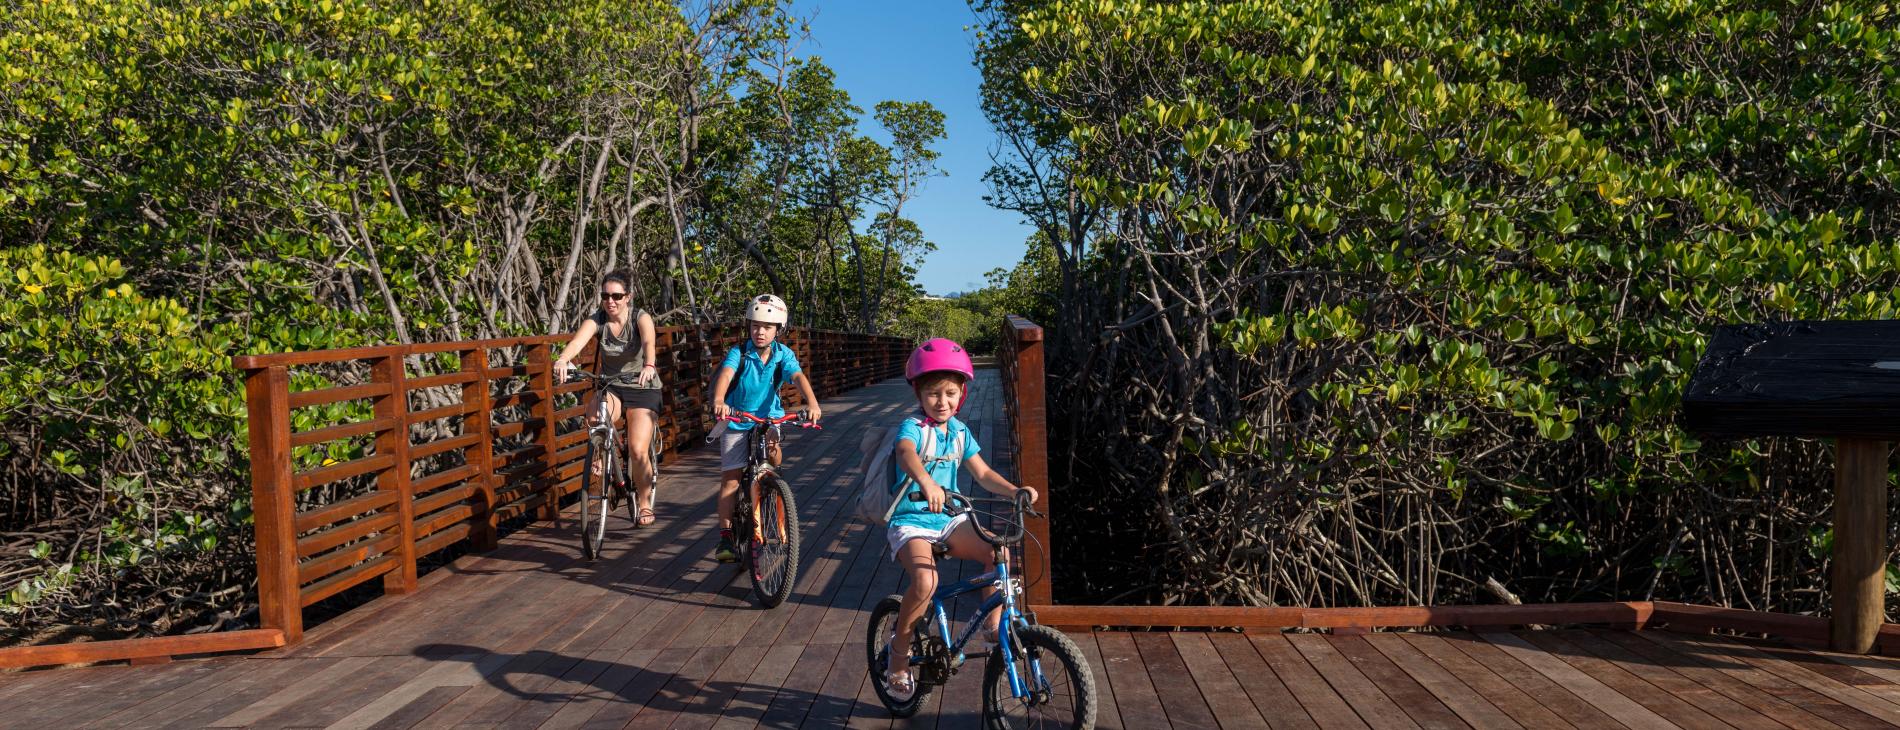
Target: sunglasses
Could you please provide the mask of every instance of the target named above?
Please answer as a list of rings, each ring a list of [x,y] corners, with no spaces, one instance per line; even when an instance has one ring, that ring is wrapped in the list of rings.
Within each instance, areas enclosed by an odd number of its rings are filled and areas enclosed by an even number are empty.
[[[619,302],[629,296],[623,292],[619,293],[607,292],[602,292],[601,295],[602,299]]]

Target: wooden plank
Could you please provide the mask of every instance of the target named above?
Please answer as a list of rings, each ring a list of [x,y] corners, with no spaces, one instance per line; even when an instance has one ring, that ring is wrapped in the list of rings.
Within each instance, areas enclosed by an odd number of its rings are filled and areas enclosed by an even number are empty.
[[[1330,646],[1344,656],[1368,679],[1421,727],[1439,727],[1452,728],[1467,727],[1468,723],[1419,683],[1361,636],[1332,636],[1327,638]]]
[[[713,673],[695,688],[697,692],[683,706],[676,717],[664,726],[681,730],[701,730],[709,728],[718,721],[729,703],[736,699],[743,689],[742,685],[766,657],[768,647],[761,645],[743,645],[734,647],[707,647],[716,651],[723,650],[726,655]]]
[[[276,629],[253,629],[187,635],[4,648],[0,650],[0,668],[22,668],[125,660],[146,657],[166,657],[190,654],[202,654],[270,648],[284,645],[283,633]]]
[[[620,667],[615,660],[624,653],[618,650],[599,650],[591,653],[580,659],[558,676],[551,675],[551,680],[517,702],[518,709],[496,727],[525,730],[541,727],[566,704],[591,690],[596,679],[611,669]]]
[[[295,644],[303,635],[296,546],[295,509],[289,441],[288,375],[283,365],[248,372],[245,380],[251,462],[254,527],[259,585],[260,619],[263,628],[280,630],[286,643]]]
[[[727,658],[732,650],[722,647],[706,647],[694,651],[657,689],[657,694],[645,701],[639,711],[624,727],[630,730],[638,728],[666,728],[678,719],[699,686],[706,682]]]
[[[477,445],[482,437],[477,433],[468,433],[463,435],[439,439],[422,444],[418,444],[411,447],[410,454],[412,462],[419,462],[425,459],[447,452],[469,448]]]
[[[1440,635],[1416,633],[1398,634],[1412,648],[1431,659],[1525,728],[1552,729],[1568,728],[1572,726],[1511,680],[1493,671],[1477,660],[1465,654]]]
[[[394,714],[419,712],[416,702],[435,690],[444,687],[457,687],[456,697],[472,686],[485,682],[512,658],[504,655],[469,653],[439,658],[425,670],[391,688],[385,693],[328,726],[327,730],[361,730],[383,724]],[[441,704],[435,704],[414,721],[418,721],[440,708]]]
[[[391,532],[398,524],[399,516],[388,512],[379,512],[371,516],[338,525],[297,539],[296,544],[296,555],[301,558],[307,558],[327,550],[367,537],[372,534]],[[300,565],[299,576],[301,580],[310,580],[316,577],[305,575]]]
[[[1264,720],[1275,730],[1291,729],[1302,730],[1319,727],[1276,672],[1268,666],[1245,635],[1229,633],[1212,633],[1208,637],[1236,678],[1242,679],[1242,687]]]
[[[1266,728],[1270,727],[1254,705],[1240,682],[1205,633],[1178,633],[1165,636],[1172,640],[1176,653],[1222,728]],[[1151,676],[1155,667],[1150,663]],[[1249,681],[1256,681],[1256,677],[1249,677]]]
[[[1791,662],[1781,660],[1744,645],[1711,637],[1669,634],[1666,638],[1658,637],[1654,640],[1679,645],[1690,646],[1707,655],[1752,666],[1780,680],[1774,684],[1780,687],[1784,681],[1889,724],[1900,725],[1900,706],[1859,689],[1830,679]]]
[[[1288,643],[1324,678],[1368,725],[1374,728],[1417,728],[1417,724],[1345,657],[1334,648],[1327,637],[1319,634],[1288,634],[1281,637]]]
[[[371,434],[392,429],[396,426],[395,418],[379,417],[359,422],[341,424],[309,431],[293,433],[290,438],[290,446],[297,447]]]
[[[474,376],[473,381],[462,389],[461,398],[463,402],[472,406],[472,417],[463,421],[463,431],[477,437],[476,445],[465,454],[467,466],[472,467],[479,476],[473,481],[479,490],[471,518],[472,531],[470,537],[472,550],[483,552],[494,549],[498,541],[493,511],[496,506],[493,477],[491,384],[485,376],[487,365],[487,354],[485,350],[463,352],[461,359],[461,372]],[[419,483],[428,483],[426,478]]]
[[[605,650],[605,654],[617,656],[613,663],[591,681],[591,685],[562,705],[540,726],[541,730],[561,730],[581,727],[595,714],[612,702],[620,701],[620,690],[643,673],[659,652],[651,650]]]
[[[1104,670],[1097,680],[1106,680],[1112,685],[1123,722],[1129,728],[1158,728],[1167,726],[1168,717],[1136,646],[1130,634],[1117,632],[1096,633],[1096,641],[1104,663]]]
[[[1705,712],[1682,698],[1677,697],[1615,663],[1604,660],[1560,637],[1544,631],[1528,631],[1515,634],[1530,650],[1561,662],[1597,681],[1615,693],[1646,708],[1679,727],[1715,730],[1731,727],[1731,722]],[[1567,684],[1575,693],[1577,687]]]
[[[372,492],[346,499],[298,513],[295,518],[295,528],[297,533],[304,533],[334,524],[340,521],[393,505],[398,495],[385,492]]]
[[[396,557],[386,554],[335,574],[304,587],[301,592],[299,601],[304,607],[334,595],[344,590],[395,569],[397,566]]]
[[[1131,635],[1143,666],[1167,716],[1170,726],[1177,728],[1205,728],[1209,730],[1219,727],[1219,723],[1184,661],[1175,649],[1175,643],[1167,633],[1141,632]]]
[[[1118,730],[1127,726],[1122,722],[1111,684],[1107,678],[1105,661],[1101,655],[1093,632],[1071,635],[1091,667],[1098,699],[1097,726],[1103,730]]]
[[[236,670],[228,680],[192,699],[168,708],[163,716],[155,719],[161,721],[164,728],[201,728],[266,697],[286,685],[317,673],[340,660],[326,659],[248,658],[231,662]]]
[[[850,644],[811,644],[806,645],[786,682],[774,696],[760,720],[759,727],[781,728],[798,726],[808,714],[815,703],[832,666],[842,652],[848,652]]]
[[[299,472],[292,475],[291,484],[295,491],[302,492],[317,486],[371,473],[391,469],[395,466],[396,462],[391,454],[383,453],[305,472]]]
[[[287,395],[288,406],[290,410],[325,405],[345,401],[388,397],[391,392],[387,384],[367,383],[353,386],[336,387],[293,392]]]
[[[1888,549],[1887,540],[1887,493],[1890,446],[1887,441],[1858,438],[1840,438],[1836,444],[1835,495],[1830,583],[1832,607],[1830,622],[1831,649],[1845,653],[1864,654],[1873,650],[1876,636],[1884,622]]]
[[[455,385],[466,385],[479,382],[480,378],[478,373],[461,370],[434,375],[408,379],[405,385],[407,392],[413,392],[431,388]]]
[[[1732,726],[1749,730],[1777,730],[1786,726],[1767,717],[1676,671],[1664,664],[1647,659],[1602,638],[1597,631],[1567,630],[1535,633],[1527,636],[1542,647],[1540,638],[1546,636],[1563,640],[1568,646],[1566,656],[1593,657],[1609,662],[1622,670],[1640,678],[1669,696],[1688,703]]]
[[[1411,646],[1406,640],[1394,633],[1373,633],[1361,638],[1365,645],[1379,652],[1393,666],[1402,671],[1432,697],[1472,727],[1514,727],[1520,725],[1495,705],[1443,667]]]
[[[377,662],[373,657],[358,657],[338,660],[303,678],[299,682],[281,685],[272,693],[231,713],[209,723],[207,727],[245,727],[257,724],[265,718],[286,707],[305,699],[332,690],[334,686],[350,677],[360,674]]]
[[[805,646],[778,644],[771,645],[754,670],[723,709],[713,728],[751,728],[757,725],[782,685],[786,682],[799,659],[805,650]]]
[[[472,686],[439,686],[430,688],[421,695],[409,701],[374,724],[369,726],[369,730],[401,730],[413,727],[444,706],[450,705],[470,690]]]
[[[1601,632],[1594,635],[1651,663],[1667,667],[1719,693],[1733,701],[1792,728],[1818,727],[1828,723],[1805,707],[1778,697],[1740,679],[1731,672],[1739,666],[1728,662],[1711,662],[1699,657],[1681,653],[1652,641],[1637,633],[1615,632]],[[1796,698],[1804,703],[1807,698]]]
[[[1334,728],[1366,728],[1367,724],[1339,692],[1335,690],[1282,634],[1249,634],[1248,639],[1262,659],[1285,684],[1288,689],[1318,726],[1327,730]]]
[[[1477,635],[1524,664],[1530,667],[1628,727],[1676,727],[1674,723],[1565,661],[1542,650],[1515,634],[1488,632]]]
[[[471,717],[485,710],[493,703],[512,703],[511,694],[519,692],[518,684],[522,679],[542,676],[544,665],[562,659],[559,655],[544,651],[493,653],[501,662],[500,668],[483,675],[484,681],[473,685],[453,703],[443,706],[425,718],[419,725],[431,727],[450,727],[466,722],[471,725],[487,725]]]
[[[1573,693],[1564,686],[1552,681],[1540,672],[1520,661],[1511,654],[1473,634],[1461,633],[1448,634],[1443,637],[1447,643],[1522,690],[1559,716],[1572,723],[1581,726],[1617,727],[1623,725],[1611,716]]]

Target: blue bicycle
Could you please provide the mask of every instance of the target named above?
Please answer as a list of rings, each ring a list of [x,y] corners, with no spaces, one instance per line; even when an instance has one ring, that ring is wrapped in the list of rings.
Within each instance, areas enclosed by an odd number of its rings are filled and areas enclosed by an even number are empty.
[[[1021,516],[1034,514],[1027,494],[1019,493],[1016,500],[977,498],[950,492],[944,511],[954,516],[973,509],[975,502],[1015,504],[1014,518],[990,514],[993,522],[1007,523],[1012,531],[1000,536],[973,521],[979,536],[993,547],[994,570],[964,581],[938,587],[924,616],[914,628],[909,660],[917,676],[915,693],[900,701],[893,696],[886,680],[888,650],[903,596],[888,595],[873,610],[867,636],[867,656],[872,683],[881,701],[897,717],[910,717],[919,710],[932,690],[948,682],[965,661],[964,649],[991,611],[1001,607],[1000,630],[985,665],[983,692],[984,721],[987,728],[1093,728],[1097,711],[1094,679],[1085,657],[1069,638],[1053,628],[1036,624],[1034,615],[1021,609],[1021,585],[1010,573],[1004,548],[1022,542],[1025,532]],[[953,641],[945,604],[961,595],[994,587],[998,591],[982,602],[971,621]],[[944,547],[939,546],[937,558],[942,559]]]

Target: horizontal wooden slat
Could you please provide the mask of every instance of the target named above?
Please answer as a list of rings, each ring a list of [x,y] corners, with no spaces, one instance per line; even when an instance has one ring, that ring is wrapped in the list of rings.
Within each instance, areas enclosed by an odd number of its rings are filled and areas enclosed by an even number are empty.
[[[330,552],[303,563],[299,567],[300,582],[315,582],[378,555],[389,554],[400,542],[400,534],[387,534],[375,539],[355,543]]]
[[[473,485],[464,484],[456,487],[449,488],[416,500],[413,513],[418,519],[444,507],[466,499],[475,491]]]
[[[389,454],[381,454],[293,475],[293,488],[299,492],[325,484],[361,475],[384,470],[394,466],[394,456]]]
[[[443,453],[473,446],[479,444],[479,434],[470,434],[442,439],[423,444],[410,446],[409,454],[412,461],[419,461]]]
[[[418,557],[434,553],[468,537],[472,528],[470,524],[464,522],[449,526],[434,534],[418,538],[415,549]]]
[[[555,420],[560,421],[572,418],[585,416],[588,408],[588,403],[582,403],[563,409],[557,410],[555,414]]]
[[[1346,608],[1033,605],[1040,623],[1071,627],[1106,626],[1143,627],[1278,629],[1292,628],[1471,627],[1516,626],[1538,624],[1619,624],[1640,627],[1650,620],[1653,606],[1646,602],[1609,602],[1599,603],[1463,606],[1427,606]]]
[[[1717,629],[1768,634],[1781,637],[1826,642],[1831,638],[1828,618],[1666,602],[1655,602],[1651,623],[1673,630],[1703,631]],[[1876,633],[1876,646],[1883,653],[1900,655],[1900,624],[1883,623]]]
[[[457,505],[425,518],[419,515],[416,524],[416,535],[427,535],[451,525],[465,521],[473,514],[473,508],[467,505]]]
[[[473,464],[463,464],[465,465],[412,480],[411,490],[415,494],[425,494],[442,486],[479,476],[479,471],[477,466]]]
[[[305,432],[293,433],[290,438],[290,444],[294,447],[302,446],[375,433],[395,428],[398,422],[395,418],[386,417],[327,427]]]
[[[333,403],[343,401],[386,396],[391,393],[391,383],[368,383],[359,385],[295,392],[288,395],[289,408],[293,409]]]
[[[455,403],[410,414],[409,422],[413,424],[420,423],[447,417],[461,416],[472,412],[476,406],[472,404],[462,403]]]
[[[506,378],[526,376],[538,372],[538,369],[528,365],[524,364],[512,366],[495,368],[489,368],[484,371],[484,377],[490,380],[497,380]]]
[[[276,629],[249,629],[222,632],[37,646],[0,648],[0,669],[13,669],[70,664],[77,664],[272,648],[284,646],[283,632]]]
[[[457,371],[442,374],[408,379],[405,383],[405,388],[410,391],[435,387],[472,383],[479,381],[479,373]]]
[[[349,588],[391,571],[399,565],[399,556],[391,553],[354,567],[303,588],[301,592],[301,605],[306,607]]]
[[[372,359],[401,355],[405,350],[404,345],[381,345],[373,346],[286,353],[247,355],[233,356],[233,363],[236,368],[242,370],[260,369],[279,365],[290,366]]]
[[[517,435],[527,430],[536,430],[542,427],[542,421],[538,418],[532,418],[528,420],[506,423],[497,423],[492,426],[491,431],[493,437],[499,439]]]
[[[538,458],[545,453],[545,447],[537,443],[511,450],[494,452],[492,458],[495,465],[498,470],[505,465],[512,465],[530,459]]]
[[[542,399],[539,393],[532,391],[521,391],[493,399],[491,407],[495,409],[530,406],[539,403]]]
[[[321,552],[377,532],[388,532],[397,525],[398,515],[393,512],[389,512],[347,523],[307,536],[298,538],[297,551],[299,558],[306,558]]]
[[[296,533],[300,534],[312,531],[352,517],[395,504],[397,497],[396,492],[384,491],[377,491],[343,500],[327,505],[298,513],[295,521]]]

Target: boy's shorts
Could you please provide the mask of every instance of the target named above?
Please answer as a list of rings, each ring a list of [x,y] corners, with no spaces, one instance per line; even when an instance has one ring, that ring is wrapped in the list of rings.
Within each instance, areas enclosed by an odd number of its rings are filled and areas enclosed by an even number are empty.
[[[749,459],[747,448],[747,434],[751,431],[728,429],[720,435],[721,471],[742,470],[747,467]],[[782,436],[781,427],[771,425],[772,432],[771,439],[777,441]],[[754,429],[765,427],[760,425],[754,425]]]
[[[966,512],[953,518],[949,524],[941,530],[937,530],[907,525],[891,524],[887,530],[887,542],[889,543],[891,558],[895,561],[903,544],[913,539],[925,539],[933,545],[944,544],[954,532],[970,520],[970,514]]]

